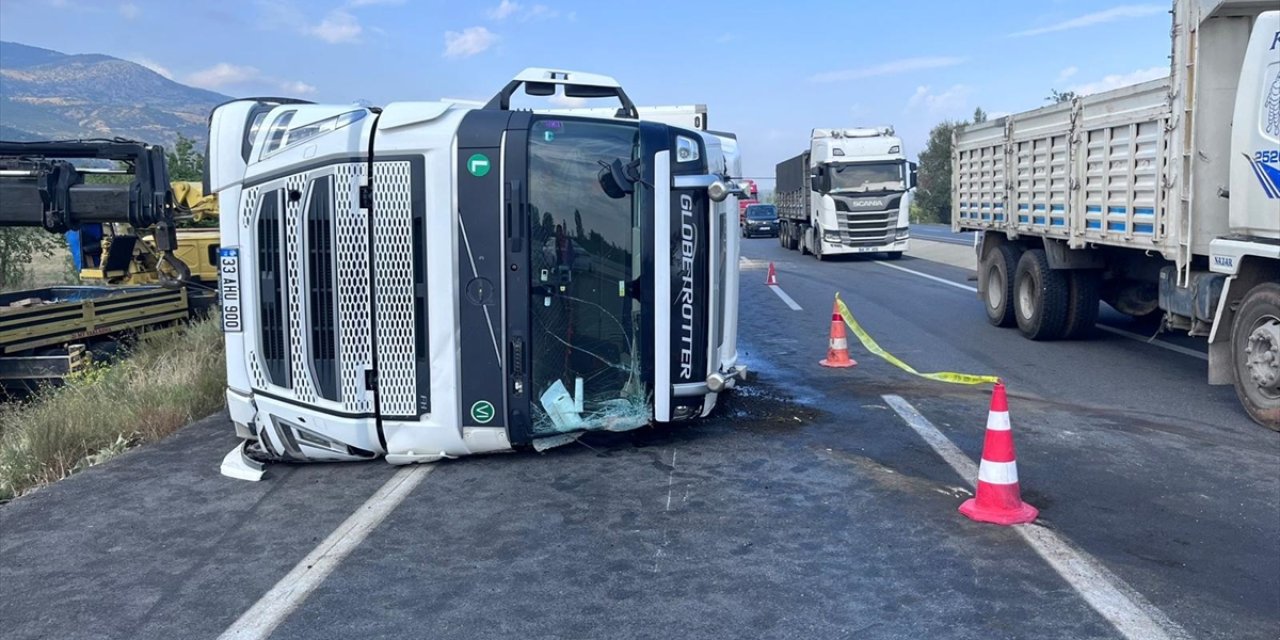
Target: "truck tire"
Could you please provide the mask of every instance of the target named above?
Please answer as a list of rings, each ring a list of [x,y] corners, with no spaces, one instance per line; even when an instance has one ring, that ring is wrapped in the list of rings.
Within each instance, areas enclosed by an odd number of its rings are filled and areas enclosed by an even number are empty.
[[[801,255],[810,255],[808,239],[810,228],[802,226],[798,227],[798,236],[797,240],[799,251]]]
[[[780,222],[776,237],[778,238],[780,246],[785,249],[789,248],[787,241],[787,229],[788,225],[784,222]]]
[[[996,327],[1008,327],[1016,325],[1013,298],[1014,296],[1014,278],[1021,250],[1014,244],[1000,244],[990,251],[981,264],[981,276],[984,280],[984,305],[989,322]]]
[[[1092,270],[1070,270],[1068,274],[1068,304],[1064,338],[1075,339],[1088,337],[1093,333],[1097,320],[1100,302],[1099,285],[1099,274]]]
[[[1043,341],[1062,339],[1065,332],[1069,299],[1069,285],[1067,276],[1063,272],[1051,269],[1045,251],[1041,249],[1032,249],[1023,253],[1018,262],[1014,280],[1015,294],[1013,298],[1016,322],[1023,335],[1032,340]]]
[[[1256,286],[1247,293],[1235,315],[1230,336],[1233,367],[1233,383],[1241,403],[1251,418],[1258,423],[1273,430],[1280,431],[1280,283],[1265,283]]]
[[[887,252],[885,255],[886,260],[892,261],[901,259],[904,253],[900,251],[893,251],[891,252]]]

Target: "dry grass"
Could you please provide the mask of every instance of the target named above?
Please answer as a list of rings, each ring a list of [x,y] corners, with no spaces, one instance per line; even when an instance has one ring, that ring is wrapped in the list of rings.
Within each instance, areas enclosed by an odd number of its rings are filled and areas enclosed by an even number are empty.
[[[166,333],[142,338],[126,358],[111,366],[100,366],[73,379],[63,387],[46,390],[28,402],[0,406],[0,501],[10,499],[41,485],[53,482],[135,445],[161,439],[192,420],[212,414],[222,406],[225,378],[222,334],[216,320],[195,324],[181,333]]]

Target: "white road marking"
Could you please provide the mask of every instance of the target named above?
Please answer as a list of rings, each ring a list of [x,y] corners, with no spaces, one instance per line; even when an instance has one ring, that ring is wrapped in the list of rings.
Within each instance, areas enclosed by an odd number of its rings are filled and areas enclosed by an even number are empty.
[[[1012,527],[1030,546],[1099,614],[1111,623],[1124,637],[1135,640],[1176,640],[1191,639],[1190,635],[1130,586],[1086,553],[1076,548],[1065,538],[1044,527],[1033,524]],[[971,486],[978,472],[978,466],[906,400],[896,395],[883,395],[883,399],[910,426]]]
[[[802,307],[797,303],[777,285],[767,285],[784,303],[794,311],[803,311]]]
[[[1101,330],[1174,352],[1207,361],[1208,357],[1206,353],[1201,352],[1164,341],[1154,339],[1103,324],[1099,323],[1095,325]],[[880,265],[925,278],[932,281],[976,293],[978,288],[947,280],[942,278],[882,261],[875,261]]]
[[[242,639],[265,639],[316,589],[341,562],[352,551],[374,530],[433,469],[435,465],[415,465],[400,470],[253,605],[219,636],[219,640]]]
[[[877,264],[893,269],[918,276],[935,282],[976,293],[977,288],[958,283],[935,276],[903,267],[883,261],[876,261]]]
[[[1101,330],[1165,349],[1174,352],[1208,361],[1208,355],[1199,351],[1163,341],[1154,339],[1124,330],[1099,323],[1095,326]]]

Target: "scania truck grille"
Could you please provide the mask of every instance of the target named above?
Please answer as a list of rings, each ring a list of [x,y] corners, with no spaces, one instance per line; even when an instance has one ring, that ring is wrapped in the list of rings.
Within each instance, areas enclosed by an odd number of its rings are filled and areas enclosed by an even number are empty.
[[[894,241],[897,211],[858,213],[842,211],[837,213],[841,242],[853,246],[873,246],[891,243]]]

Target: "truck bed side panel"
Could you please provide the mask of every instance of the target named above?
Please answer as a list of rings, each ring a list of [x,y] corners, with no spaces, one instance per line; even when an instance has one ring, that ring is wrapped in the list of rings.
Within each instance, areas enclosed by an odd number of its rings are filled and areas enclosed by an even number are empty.
[[[953,197],[957,228],[1001,230],[1009,234],[1059,238],[1078,248],[1089,243],[1160,251],[1173,260],[1179,235],[1171,221],[1178,221],[1179,203],[1169,195],[1174,173],[1170,155],[1168,81],[1157,80],[957,130],[953,159]]]

